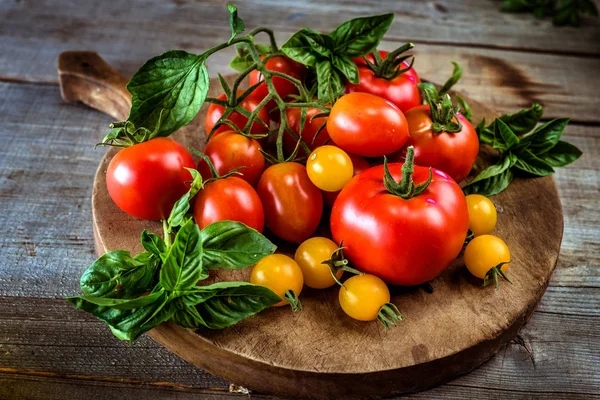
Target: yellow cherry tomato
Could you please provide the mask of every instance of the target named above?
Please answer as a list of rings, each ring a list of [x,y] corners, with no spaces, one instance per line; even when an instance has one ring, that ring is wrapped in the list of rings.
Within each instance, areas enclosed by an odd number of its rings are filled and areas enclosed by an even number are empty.
[[[273,306],[277,307],[287,305],[289,301],[285,300],[285,291],[292,290],[297,297],[301,293],[303,286],[303,276],[302,271],[296,262],[291,258],[282,254],[274,254],[266,256],[262,259],[253,267],[250,278],[251,283],[269,288],[283,300]]]
[[[470,273],[479,278],[484,279],[490,270],[502,263],[507,262],[499,268],[505,273],[511,265],[507,263],[511,260],[509,248],[502,239],[492,235],[482,235],[476,237],[470,241],[465,250],[464,255],[464,261],[466,266]]]
[[[473,232],[474,236],[478,236],[491,233],[495,228],[497,220],[497,213],[494,204],[487,197],[477,194],[466,195],[469,217],[469,229]]]
[[[354,169],[350,157],[341,149],[335,146],[327,145],[316,148],[310,155],[307,161],[306,167],[309,178],[315,186],[324,191],[331,192],[335,192],[341,190],[350,180],[353,176]]]
[[[303,242],[296,251],[294,259],[302,270],[304,278],[304,284],[310,288],[319,289],[328,288],[336,283],[331,273],[330,267],[326,264],[322,264],[323,261],[329,260],[334,252],[338,249],[338,245],[330,239],[323,237],[313,237]],[[337,278],[341,278],[343,271],[339,270],[336,274]]]
[[[372,321],[377,319],[381,307],[390,302],[390,292],[383,280],[373,275],[365,274],[353,276],[345,281],[339,292],[339,302],[344,312],[349,316],[357,320],[364,321]]]

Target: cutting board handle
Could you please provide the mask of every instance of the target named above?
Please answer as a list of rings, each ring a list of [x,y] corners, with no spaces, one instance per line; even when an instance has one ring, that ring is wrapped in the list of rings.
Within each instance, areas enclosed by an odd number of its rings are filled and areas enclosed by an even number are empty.
[[[113,68],[95,52],[85,51],[68,51],[60,54],[58,60],[58,71],[62,97],[66,102],[81,102],[91,107],[107,114],[118,120],[123,120],[127,118],[131,104],[131,94],[127,91],[126,86],[128,79]]]

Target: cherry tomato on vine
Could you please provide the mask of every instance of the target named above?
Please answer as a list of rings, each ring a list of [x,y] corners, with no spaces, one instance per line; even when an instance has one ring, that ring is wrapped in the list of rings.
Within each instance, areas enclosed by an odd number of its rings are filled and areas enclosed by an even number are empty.
[[[225,111],[225,107],[217,104],[211,104],[208,109],[205,122],[206,134],[208,135]],[[269,123],[269,114],[267,108],[263,106],[258,113],[258,118],[267,124],[267,127],[255,120],[252,125],[249,133],[254,135],[263,134],[269,131],[268,125]],[[249,118],[235,111],[227,117],[238,129],[243,130]],[[251,96],[246,97],[241,103],[242,107],[250,112],[254,111],[261,102],[254,97],[254,91]],[[215,138],[220,133],[232,130],[229,125],[223,124],[216,129],[215,133],[211,136],[211,140]],[[227,96],[224,93],[216,97],[221,100],[227,100]],[[238,91],[236,96],[241,96],[244,91]]]
[[[258,141],[244,136],[232,131],[226,131],[209,141],[203,151],[211,160],[216,170],[219,175],[224,175],[238,167],[241,174],[239,177],[243,179],[254,186],[257,182],[265,168],[265,161],[264,157],[261,153],[262,148]],[[212,174],[206,162],[201,158],[198,163],[198,170],[205,181],[211,178]]]
[[[301,243],[313,234],[317,228],[321,218],[323,209],[323,202],[321,192],[310,180],[304,166],[294,162],[287,162],[272,165],[265,170],[257,185],[257,192],[263,204],[265,211],[265,223],[268,229],[278,237],[289,242]]]
[[[326,126],[320,131],[319,130],[324,123],[325,125],[328,117],[311,118],[314,116],[323,112],[316,108],[307,108],[307,115],[301,136],[302,140],[305,142],[311,151],[326,144],[330,139]],[[300,136],[301,108],[288,108],[286,112],[288,123],[290,128],[295,135]],[[288,155],[292,153],[296,145],[297,140],[290,134],[286,131],[283,138],[284,142],[284,148]]]
[[[344,254],[357,269],[377,276],[390,284],[411,286],[424,283],[436,277],[447,268],[461,251],[468,228],[468,211],[464,195],[459,187],[447,174],[435,169],[431,170],[431,181],[427,184],[431,169],[413,165],[413,151],[410,147],[405,165],[397,163],[388,165],[390,175],[386,175],[386,165],[375,166],[357,175],[344,187],[334,204],[330,220],[333,241],[344,243]]]
[[[367,157],[375,157],[390,154],[400,149],[406,142],[408,138],[408,125],[403,113],[392,103],[380,97],[367,93],[356,92],[345,95],[339,98],[332,108],[327,123],[328,133],[335,144],[347,152]]]
[[[451,133],[445,131],[435,132],[432,116],[429,105],[423,105],[409,110],[405,114],[409,129],[409,138],[400,154],[404,154],[408,146],[415,146],[415,164],[423,166],[431,166],[449,174],[456,182],[460,182],[466,178],[474,165],[479,151],[479,142],[477,134],[469,121],[461,114],[456,114],[453,120],[455,122],[459,121],[462,127],[458,132]]]
[[[493,232],[497,221],[497,214],[496,209],[491,200],[484,196],[477,194],[471,194],[466,197],[469,215],[469,229],[473,232],[474,236],[479,236]]]
[[[348,154],[338,147],[329,145],[325,145],[317,148],[310,154],[307,161],[306,168],[309,178],[313,184],[323,191],[334,192],[341,190],[349,181],[352,177],[354,171],[351,159]]]
[[[269,288],[283,300],[273,306],[278,307],[283,306],[289,303],[286,297],[286,292],[291,290],[297,298],[303,289],[304,280],[301,268],[298,265],[292,258],[282,254],[271,254],[260,260],[252,269],[250,279],[251,283]]]
[[[191,181],[191,174],[184,168],[194,168],[195,164],[191,154],[181,145],[172,139],[160,137],[124,149],[117,153],[110,162],[106,174],[106,183],[109,194],[114,202],[120,209],[128,214],[141,219],[154,220],[168,217],[175,202],[188,191],[189,185],[185,183]]]
[[[258,194],[250,184],[242,179],[235,176],[229,176],[229,177],[218,179],[205,184],[195,197],[194,210],[194,217],[196,222],[201,229],[217,221],[229,220],[241,222],[262,233],[264,226],[264,210]]]
[[[352,60],[358,65],[359,80],[358,84],[347,83],[346,88],[347,93],[358,92],[363,92],[370,93],[385,98],[397,106],[401,111],[405,112],[412,108],[421,105],[421,98],[418,86],[421,81],[414,68],[410,67],[410,63],[406,60],[401,62],[395,70],[409,69],[401,73],[393,72],[388,76],[379,71],[379,75],[369,67],[363,58]],[[385,51],[378,51],[384,61],[389,52]],[[374,58],[372,54],[368,54],[368,58],[370,62],[374,63]]]
[[[499,275],[508,281],[507,277],[504,274],[510,266],[511,257],[507,244],[501,239],[492,235],[482,235],[476,237],[469,242],[464,253],[464,261],[467,268],[471,274],[481,279],[485,279],[484,286],[493,281],[498,288],[497,275]]]
[[[368,161],[364,158],[353,154],[347,153],[350,158],[352,162],[353,168],[353,176],[355,176],[361,172],[370,168],[371,167]],[[325,205],[331,208],[340,192],[341,191],[331,192],[323,191],[323,198]]]
[[[345,281],[339,292],[339,301],[342,308],[345,313],[352,318],[362,321],[371,321],[379,319],[388,330],[391,325],[396,325],[396,322],[403,319],[395,305],[390,303],[390,292],[384,281],[376,276],[368,274],[362,274],[353,276]]]
[[[330,260],[333,254],[340,247],[330,239],[323,237],[312,237],[301,243],[295,253],[294,259],[302,270],[304,278],[304,284],[310,288],[319,289],[327,288],[337,283],[332,276],[330,267],[322,262]],[[340,270],[336,273],[337,278],[340,279],[344,271]]]
[[[305,74],[306,68],[301,64],[285,56],[275,56],[268,59],[264,66],[269,70],[283,73],[297,79],[301,80]],[[291,82],[284,78],[275,76],[271,79],[278,95],[283,99],[290,95],[299,93],[297,87]],[[256,88],[252,93],[252,97],[260,101],[266,97],[269,92],[266,82]],[[258,70],[254,70],[250,74],[249,79],[250,87],[265,79]],[[272,100],[266,104],[269,110],[275,106],[275,102]],[[264,59],[263,55],[260,59]]]

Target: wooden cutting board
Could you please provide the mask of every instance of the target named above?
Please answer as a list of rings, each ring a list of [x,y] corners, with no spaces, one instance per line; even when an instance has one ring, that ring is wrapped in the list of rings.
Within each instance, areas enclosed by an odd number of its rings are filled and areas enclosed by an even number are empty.
[[[523,180],[517,178],[508,189],[493,199],[500,212],[495,234],[506,241],[513,255],[509,274],[513,285],[502,282],[500,290],[481,286],[481,281],[470,276],[463,264],[462,255],[439,277],[431,282],[433,294],[418,288],[392,288],[392,299],[406,319],[388,333],[377,322],[367,323],[352,320],[343,313],[337,301],[338,288],[319,291],[307,289],[302,293],[303,311],[294,313],[287,307],[270,309],[224,330],[185,329],[170,323],[164,324],[148,332],[151,337],[184,359],[205,370],[235,383],[263,393],[320,398],[351,398],[378,397],[427,389],[470,371],[489,359],[511,339],[527,321],[545,291],[557,261],[563,230],[562,210],[553,177]],[[128,115],[131,98],[125,87],[127,80],[93,52],[67,52],[60,55],[58,68],[63,98],[67,101],[79,101],[123,121]],[[113,204],[106,190],[105,173],[109,162],[118,150],[108,149],[96,173],[92,199],[96,252],[100,255],[110,250],[127,249],[134,253],[142,251],[139,238],[143,228],[161,234],[161,223],[138,220],[123,213]],[[172,136],[186,146],[203,149],[206,138],[204,127],[206,105],[194,121]],[[484,117],[490,121],[497,113],[480,103],[467,99],[472,108],[475,122]],[[219,272],[214,280],[248,280],[250,270]],[[213,78],[209,96],[217,96],[221,90]],[[90,147],[106,133],[98,132],[97,138],[90,138]]]

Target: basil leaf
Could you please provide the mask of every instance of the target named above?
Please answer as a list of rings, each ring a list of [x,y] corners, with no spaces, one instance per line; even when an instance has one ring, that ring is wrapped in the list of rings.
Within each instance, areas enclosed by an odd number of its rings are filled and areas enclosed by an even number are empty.
[[[543,154],[538,157],[549,165],[553,167],[562,167],[572,163],[578,159],[582,154],[581,150],[580,150],[575,146],[567,142],[561,141],[559,140],[557,144],[552,148]]]
[[[66,300],[74,299],[84,301],[93,305],[111,307],[118,310],[127,310],[134,309],[148,305],[155,302],[157,300],[163,295],[164,289],[161,290],[144,296],[142,296],[132,299],[120,299],[101,297],[90,295],[77,296],[69,298]]]
[[[202,243],[198,226],[192,220],[188,220],[179,230],[169,251],[165,257],[163,265],[160,271],[160,284],[167,290],[171,291],[188,289],[196,285],[198,281],[207,277],[203,270],[202,259]]]
[[[454,66],[453,72],[451,76],[445,83],[439,92],[439,96],[441,97],[449,92],[452,87],[459,81],[462,75],[462,70],[459,64],[455,62],[451,62]]]
[[[331,53],[326,43],[326,40],[323,35],[308,28],[304,28],[293,35],[286,41],[281,48],[281,51],[287,56],[295,61],[313,68],[317,62],[317,58],[324,56],[329,56]]]
[[[473,120],[472,119],[472,111],[470,107],[462,97],[458,94],[456,94],[455,96],[458,104],[461,108],[462,109],[461,114],[469,121]]]
[[[186,215],[190,208],[190,201],[203,186],[203,178],[197,170],[186,168],[190,172],[193,179],[190,188],[174,205],[167,221],[168,225],[170,229],[177,227],[183,224]]]
[[[498,163],[487,168],[478,174],[476,178],[463,188],[463,192],[467,195],[477,193],[487,196],[491,196],[499,193],[505,189],[511,182],[514,176],[510,168],[517,162],[517,157],[510,153],[507,153]]]
[[[329,60],[320,60],[316,65],[318,88],[318,100],[327,101],[333,104],[338,96],[343,93],[344,87],[344,80],[334,68]]]
[[[276,246],[265,237],[257,231],[239,222],[229,221],[220,221],[209,225],[203,229],[200,233],[202,244],[204,269],[211,269],[219,268],[226,269],[242,269],[253,265],[266,256],[272,254],[276,250]]]
[[[561,137],[569,121],[569,118],[556,118],[540,126],[533,132],[525,137],[524,137],[523,142],[532,153],[539,155],[545,153],[556,145]]]
[[[228,43],[230,43],[237,35],[245,30],[245,24],[239,17],[237,12],[237,8],[233,5],[227,3],[227,8],[230,14],[230,20],[229,18],[230,26],[232,31],[232,35]]]
[[[141,242],[144,249],[153,254],[160,256],[166,252],[166,245],[163,239],[159,236],[144,229],[141,236]]]
[[[131,258],[129,251],[117,250],[105,254],[100,257],[85,271],[80,280],[80,286],[84,294],[100,297],[117,298],[130,298],[135,297],[147,291],[153,282],[155,271],[157,267],[157,261],[150,258],[142,262],[138,259]]]
[[[335,56],[332,59],[332,63],[335,68],[339,71],[347,78],[349,82],[354,84],[358,84],[359,82],[358,68],[356,64],[349,59]]]
[[[495,132],[495,136],[494,140],[492,144],[493,148],[497,149],[501,152],[506,151],[516,146],[520,141],[516,134],[512,131],[508,125],[500,119],[496,119],[494,122]]]
[[[332,38],[334,42],[334,54],[341,55],[351,58],[363,56],[375,50],[394,19],[394,13],[366,17],[356,18],[343,23],[327,36]]]
[[[505,114],[499,118],[508,125],[511,130],[518,136],[521,136],[535,128],[543,114],[543,107],[535,102],[529,109],[524,109],[514,114]]]
[[[212,296],[207,299],[200,297],[200,302],[195,305],[195,310],[184,308],[177,310],[174,317],[175,322],[189,328],[197,328],[203,326],[213,329],[220,329],[230,326],[271,306],[281,301],[280,297],[268,288],[244,282],[221,282],[212,285],[194,288],[191,292],[213,292]]]
[[[230,67],[240,72],[243,72],[247,69],[251,67],[254,63],[250,53],[247,48],[248,44],[244,43],[239,43],[236,47],[237,56],[229,63]],[[262,44],[256,44],[255,46],[259,54],[260,55],[264,55],[270,52],[270,47]]]
[[[132,95],[132,105],[128,119],[135,127],[144,127],[151,131],[156,131],[156,136],[167,136],[188,123],[197,115],[207,95],[209,87],[209,77],[208,72],[204,64],[205,56],[192,54],[179,50],[171,50],[146,62],[134,75],[128,83],[127,88]]]
[[[519,169],[530,174],[538,176],[546,176],[554,173],[554,169],[550,165],[544,161],[538,158],[535,154],[528,150],[525,150],[519,153],[519,157],[515,163],[514,167]]]

